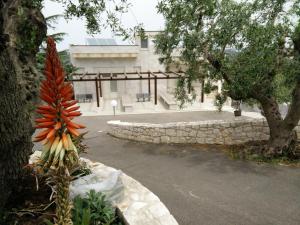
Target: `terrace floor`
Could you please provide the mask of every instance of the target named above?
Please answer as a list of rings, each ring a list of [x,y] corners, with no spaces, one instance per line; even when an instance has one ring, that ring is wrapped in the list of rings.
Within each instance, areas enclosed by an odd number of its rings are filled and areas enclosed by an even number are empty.
[[[118,105],[115,112],[119,115],[138,114],[162,113],[175,112],[189,111],[210,110],[214,110],[217,108],[213,105],[213,101],[211,99],[207,99],[204,104],[199,102],[200,101],[195,101],[192,105],[187,103],[183,109],[179,109],[171,110],[169,109],[158,99],[157,105],[154,104],[154,100],[152,97],[151,101],[139,102],[135,101],[135,97],[131,103],[133,110],[130,112],[125,112],[122,108],[120,99],[117,99]],[[101,99],[100,103],[100,107],[97,107],[97,103],[95,101],[88,103],[79,103],[80,109],[84,116],[110,115],[113,115],[113,109],[111,105],[111,100],[105,100]],[[228,102],[226,103],[224,108],[231,109]]]
[[[217,114],[213,112],[181,112],[183,113],[126,115],[108,116],[97,116],[81,117],[79,121],[88,127],[89,133],[86,138],[86,143],[89,147],[89,154],[85,156],[91,159],[122,170],[130,176],[139,181],[157,195],[169,209],[180,225],[288,225],[300,225],[300,200],[299,196],[300,190],[300,168],[294,168],[234,160],[230,158],[217,146],[172,145],[141,143],[114,138],[106,134],[108,120],[115,120],[158,123],[159,122],[192,121],[207,119],[230,119],[234,117],[229,113]]]
[[[228,121],[233,120],[237,118],[239,119],[243,119],[250,118],[246,116],[238,117],[234,117],[233,113],[225,111],[221,112],[213,111],[194,111],[192,112],[180,112],[158,113],[147,114],[131,115],[118,115],[114,117],[111,118],[115,120],[120,120],[126,122],[152,123],[157,124],[161,123],[184,122],[202,121],[207,120],[224,120]]]

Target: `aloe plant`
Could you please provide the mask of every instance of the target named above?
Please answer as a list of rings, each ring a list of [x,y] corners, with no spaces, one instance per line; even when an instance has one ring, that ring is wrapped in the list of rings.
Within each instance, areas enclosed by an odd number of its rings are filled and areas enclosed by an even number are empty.
[[[73,140],[81,134],[76,130],[79,129],[85,128],[83,125],[77,124],[72,121],[75,117],[82,115],[78,110],[80,106],[76,106],[77,101],[73,99],[74,93],[71,83],[65,82],[65,77],[63,69],[59,59],[54,40],[50,37],[47,38],[47,47],[45,67],[44,73],[46,78],[41,84],[40,94],[40,98],[44,101],[44,105],[38,106],[36,112],[42,116],[36,120],[36,128],[43,130],[38,133],[35,138],[35,141],[42,142],[43,146],[41,157],[41,164],[43,167],[52,177],[56,187],[56,225],[69,225],[73,224],[71,220],[71,204],[69,198],[69,186],[71,178],[69,171],[78,164],[78,152]]]

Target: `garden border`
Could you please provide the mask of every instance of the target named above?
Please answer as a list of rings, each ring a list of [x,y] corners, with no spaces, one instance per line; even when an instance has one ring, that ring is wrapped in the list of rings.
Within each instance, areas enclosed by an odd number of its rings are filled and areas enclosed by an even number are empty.
[[[112,203],[117,209],[118,213],[121,213],[121,217],[125,220],[126,225],[178,225],[178,224],[174,217],[170,213],[166,206],[161,202],[159,198],[148,189],[140,183],[134,179],[122,172],[98,162],[93,162],[90,160],[85,158],[81,158],[91,170],[100,181],[104,177],[115,172],[120,172],[120,177],[123,189],[122,192],[122,197],[117,201]],[[40,154],[40,151],[36,151],[30,158],[30,163],[36,162],[39,158]],[[78,179],[85,179],[82,177]]]

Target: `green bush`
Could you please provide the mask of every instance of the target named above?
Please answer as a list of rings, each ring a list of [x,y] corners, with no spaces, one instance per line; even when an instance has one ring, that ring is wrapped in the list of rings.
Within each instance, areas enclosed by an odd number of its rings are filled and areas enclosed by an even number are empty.
[[[218,90],[218,86],[213,84],[210,80],[206,82],[204,86],[204,89],[203,90],[205,94],[209,94],[214,91],[217,91]]]
[[[219,93],[215,96],[215,100],[214,104],[217,108],[218,111],[221,112],[224,104],[226,102],[227,98],[227,96],[223,94],[219,94]]]
[[[105,195],[99,192],[95,192],[95,190],[91,190],[87,195],[87,197],[83,198],[79,196],[75,197],[73,201],[72,215],[72,219],[73,225],[124,225],[116,215],[116,211],[106,199]],[[45,219],[45,225],[55,225],[50,221]]]
[[[72,220],[74,225],[121,225],[123,224],[117,220],[115,209],[111,205],[105,198],[105,195],[99,192],[95,192],[95,190],[91,190],[88,194],[86,198],[82,198],[79,196],[75,197],[73,201]]]

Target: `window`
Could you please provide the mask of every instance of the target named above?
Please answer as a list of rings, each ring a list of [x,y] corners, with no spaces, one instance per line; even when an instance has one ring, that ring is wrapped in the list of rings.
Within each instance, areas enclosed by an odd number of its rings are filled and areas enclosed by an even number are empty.
[[[148,38],[147,37],[143,39],[141,37],[141,48],[148,48]]]

